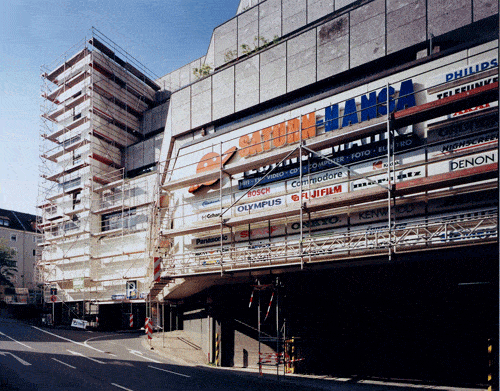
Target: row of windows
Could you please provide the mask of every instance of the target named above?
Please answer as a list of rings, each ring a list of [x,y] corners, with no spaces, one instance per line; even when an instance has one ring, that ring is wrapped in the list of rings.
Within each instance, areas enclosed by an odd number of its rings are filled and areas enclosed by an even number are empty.
[[[32,236],[32,240],[34,244],[35,243],[41,242],[41,236]],[[11,234],[10,239],[10,241],[15,242],[17,242],[17,234]]]
[[[11,247],[11,249],[16,255],[18,252],[18,248],[14,247]],[[36,250],[34,248],[32,251],[33,256],[37,255],[36,254]]]
[[[137,223],[136,214],[135,208],[123,212],[120,211],[108,214],[102,216],[102,231],[108,231],[118,229],[130,229],[135,227]]]

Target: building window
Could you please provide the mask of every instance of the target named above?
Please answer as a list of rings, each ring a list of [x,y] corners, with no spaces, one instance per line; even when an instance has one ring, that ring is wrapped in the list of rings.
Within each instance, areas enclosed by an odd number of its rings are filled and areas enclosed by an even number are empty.
[[[80,205],[81,199],[81,191],[75,191],[72,196],[72,208],[75,209],[75,208],[79,203]]]
[[[74,154],[73,157],[73,165],[77,165],[77,164],[81,163],[82,158],[81,160],[82,155],[80,154]]]
[[[33,249],[33,256],[36,256],[36,251],[37,250]]]
[[[17,240],[17,235],[15,234],[11,234],[10,240],[14,242],[18,241]]]
[[[63,141],[62,144],[63,147],[65,148],[72,144],[77,142],[80,141],[81,137],[81,135],[77,135],[75,136]]]
[[[0,226],[9,226],[10,224],[10,220],[6,217],[0,217]]]
[[[79,224],[77,222],[71,221],[69,222],[64,224],[63,227],[63,231],[67,232],[75,230],[79,228]]]
[[[79,186],[81,183],[81,178],[79,177],[77,178],[60,183],[59,184],[59,188],[64,191],[66,191],[71,188],[77,186]]]
[[[137,223],[136,216],[136,212],[135,208],[122,212],[121,211],[112,213],[106,214],[102,216],[102,232],[118,229],[134,229]]]

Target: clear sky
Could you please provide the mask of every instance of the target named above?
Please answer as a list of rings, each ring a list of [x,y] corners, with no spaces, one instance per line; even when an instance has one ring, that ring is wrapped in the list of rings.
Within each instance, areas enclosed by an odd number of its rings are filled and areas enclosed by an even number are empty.
[[[8,0],[0,0],[0,208],[35,214],[38,194],[39,152],[41,89],[40,66],[52,63],[72,47],[89,35],[91,27],[95,27],[158,76],[162,76],[206,54],[213,29],[220,24],[236,15],[239,0]]]

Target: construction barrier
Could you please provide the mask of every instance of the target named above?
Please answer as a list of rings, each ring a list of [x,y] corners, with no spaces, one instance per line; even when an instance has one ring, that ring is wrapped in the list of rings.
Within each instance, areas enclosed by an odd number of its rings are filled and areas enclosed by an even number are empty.
[[[149,340],[153,339],[152,338],[152,322],[151,318],[146,318],[145,325],[145,332],[147,335]]]
[[[154,257],[154,280],[155,282],[159,282],[160,281],[161,271],[161,266],[162,258],[158,257]]]
[[[133,314],[130,314],[130,317],[129,322],[130,328],[133,328]]]

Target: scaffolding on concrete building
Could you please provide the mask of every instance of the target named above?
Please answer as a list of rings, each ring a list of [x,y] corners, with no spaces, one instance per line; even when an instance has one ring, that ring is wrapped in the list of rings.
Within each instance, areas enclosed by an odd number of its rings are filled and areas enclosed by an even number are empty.
[[[156,177],[149,175],[127,178],[125,170],[126,148],[142,139],[140,120],[144,112],[154,105],[156,92],[161,88],[153,82],[154,75],[101,33],[92,28],[91,36],[71,49],[53,64],[42,68],[42,95],[41,158],[39,196],[38,206],[41,210],[38,226],[43,232],[42,251],[37,263],[39,279],[45,284],[47,300],[50,286],[58,289],[57,301],[110,301],[113,296],[121,297],[127,280],[139,280],[139,292],[146,289],[149,237],[149,217],[154,196],[151,183]]]
[[[393,255],[498,242],[497,206],[491,206],[469,212],[458,210],[440,214],[427,212],[428,204],[447,197],[480,194],[498,189],[498,161],[478,167],[462,169],[444,174],[435,173],[435,167],[449,164],[450,158],[466,158],[482,152],[495,154],[499,140],[474,146],[449,154],[428,158],[427,150],[442,141],[425,142],[412,149],[424,151],[422,157],[404,164],[394,163],[404,153],[394,146],[401,129],[430,120],[436,122],[427,126],[430,130],[450,126],[475,126],[473,121],[484,121],[481,132],[498,131],[498,107],[496,103],[479,113],[442,120],[443,116],[498,101],[498,80],[446,98],[407,107],[307,139],[302,132],[307,132],[303,115],[290,119],[300,124],[299,128],[285,136],[297,142],[288,144],[279,140],[280,148],[253,154],[235,162],[230,160],[235,151],[228,146],[239,144],[236,138],[205,144],[196,150],[192,142],[185,153],[181,141],[171,149],[172,157],[160,165],[166,168],[158,172],[160,185],[160,203],[155,216],[157,236],[152,246],[157,256],[162,258],[162,268],[155,287],[155,296],[164,290],[163,297],[168,297],[170,282],[176,279],[182,284],[187,277],[286,268],[303,269],[305,264],[311,265],[327,262],[369,262],[381,257],[391,260]],[[338,163],[330,151],[335,147],[366,138],[386,142],[386,165],[368,174],[354,172],[350,166]],[[286,164],[298,167],[298,188],[282,188],[272,195],[257,195],[256,200],[267,200],[279,196],[288,201],[276,208],[263,211],[237,212],[238,207],[244,211],[245,197],[266,183],[266,179]],[[347,223],[324,233],[315,230],[312,223],[334,216],[348,221],[354,213],[385,208],[385,222],[380,221],[371,228]],[[302,167],[313,159],[325,160],[330,163],[328,169],[336,168],[345,170],[346,175],[329,182],[334,187],[342,188],[337,197],[333,190],[329,197],[323,197],[321,183],[313,184],[311,177],[318,174]],[[246,189],[238,189],[238,178],[248,171],[267,166],[272,166]],[[398,208],[421,203],[424,212],[415,218],[398,217]],[[216,185],[211,193],[206,192],[197,199],[178,195],[189,188],[196,192],[201,184]],[[497,68],[462,78],[461,84],[499,75]],[[264,140],[259,137],[244,148],[257,149],[282,137],[273,135]],[[414,91],[412,95],[436,93],[448,87],[439,85]],[[185,241],[187,236],[215,244],[197,247]],[[405,172],[419,169],[419,177],[401,179]],[[236,240],[236,234],[245,229],[246,241]],[[260,230],[264,232],[253,243],[251,234]],[[284,231],[274,239],[270,233],[273,229]],[[394,80],[385,87],[387,91],[402,80]],[[199,156],[204,153],[207,161],[197,162]],[[244,137],[253,141],[253,130]],[[197,171],[198,164],[204,164],[205,169]],[[362,183],[357,190],[352,187],[354,183]],[[386,107],[391,107],[387,95]],[[342,121],[341,115],[334,121]]]

